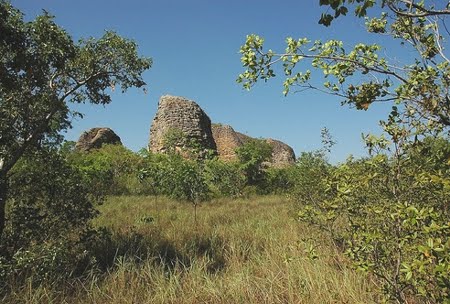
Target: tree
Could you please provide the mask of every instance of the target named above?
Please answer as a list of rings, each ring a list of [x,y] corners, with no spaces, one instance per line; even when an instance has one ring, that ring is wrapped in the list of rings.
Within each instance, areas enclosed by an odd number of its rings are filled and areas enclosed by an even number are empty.
[[[347,49],[342,41],[336,40],[311,42],[306,38],[287,38],[285,52],[263,51],[264,40],[256,35],[249,35],[241,49],[243,66],[247,69],[237,79],[247,90],[260,80],[269,81],[280,64],[285,77],[284,95],[294,88],[301,90],[313,89],[341,97],[343,102],[361,110],[368,110],[374,102],[392,102],[392,111],[381,125],[385,133],[382,137],[364,136],[371,158],[355,161],[351,159],[324,175],[323,182],[325,196],[313,201],[305,200],[299,214],[300,218],[329,232],[360,270],[368,271],[380,280],[386,300],[404,304],[414,300],[435,303],[447,302],[450,297],[450,244],[449,240],[450,233],[448,201],[450,185],[447,141],[450,122],[450,61],[446,51],[450,34],[445,23],[450,11],[448,1],[382,0],[319,0],[320,5],[326,6],[333,14],[323,13],[318,23],[328,26],[335,20],[352,10],[358,18],[364,18],[366,28],[369,33],[400,42],[413,59],[403,65],[391,61],[380,45],[360,43]],[[325,79],[315,80],[312,70],[297,70],[308,60],[314,69],[323,73]],[[300,195],[309,194],[301,190]]]
[[[242,56],[241,61],[246,70],[236,80],[248,89],[260,80],[266,81],[275,76],[275,71],[281,63],[285,78],[283,94],[288,94],[293,87],[301,90],[314,89],[341,97],[343,104],[351,104],[358,109],[367,110],[373,102],[394,102],[401,105],[402,115],[407,122],[415,121],[417,129],[423,128],[421,122],[435,130],[450,126],[450,97],[449,93],[450,75],[450,63],[446,48],[450,34],[445,24],[445,19],[450,13],[448,2],[435,3],[431,1],[399,0],[320,0],[320,4],[334,11],[334,15],[322,14],[319,23],[329,27],[333,20],[348,13],[352,7],[356,16],[364,19],[366,28],[369,33],[400,42],[408,53],[417,55],[410,62],[400,65],[396,62],[391,62],[380,45],[359,43],[352,48],[345,48],[343,42],[338,40],[321,41],[316,39],[313,43],[306,38],[295,39],[291,37],[286,38],[286,47],[285,52],[263,51],[264,39],[256,35],[249,35],[241,49]],[[304,61],[310,61],[312,68],[323,71],[325,81],[321,84],[314,81],[312,70],[297,71]]]
[[[256,185],[263,180],[264,176],[263,167],[263,163],[269,161],[272,156],[272,147],[266,141],[258,139],[251,139],[245,143],[241,146],[236,149],[236,154],[241,165],[241,168],[245,174],[249,185]]]
[[[206,160],[205,164],[204,169],[205,178],[209,187],[211,190],[211,192],[218,196],[232,197],[236,197],[242,194],[242,191],[245,185],[246,179],[243,172],[240,168],[239,164],[234,162],[228,162],[220,160],[217,158]]]
[[[45,11],[33,21],[25,22],[22,13],[4,0],[0,0],[0,51],[2,55],[0,59],[0,236],[5,226],[5,208],[7,200],[7,189],[11,170],[27,151],[54,144],[61,140],[60,131],[71,127],[71,119],[80,114],[70,110],[68,102],[77,103],[109,104],[111,100],[108,89],[113,90],[118,85],[124,93],[129,87],[144,87],[145,83],[141,74],[151,66],[151,59],[138,56],[136,43],[126,39],[113,32],[107,31],[100,39],[88,38],[75,43],[67,32],[53,22],[53,16]]]
[[[89,267],[94,265],[93,253],[90,247],[90,239],[97,234],[90,222],[98,213],[93,203],[89,185],[83,182],[83,173],[69,163],[52,147],[44,147],[38,150],[29,151],[20,159],[11,171],[11,176],[9,180],[8,203],[8,218],[0,244],[0,288],[5,292],[13,281],[16,286],[26,283],[33,284],[49,280],[53,282],[60,282],[67,278],[80,275]]]
[[[203,163],[192,160],[183,158],[180,154],[174,153],[166,155],[158,155],[156,158],[150,154],[146,166],[139,172],[139,177],[143,183],[145,183],[152,187],[155,195],[165,195],[176,200],[189,202],[193,204],[194,208],[194,216],[196,222],[197,206],[208,198],[209,194],[209,190],[204,173]]]

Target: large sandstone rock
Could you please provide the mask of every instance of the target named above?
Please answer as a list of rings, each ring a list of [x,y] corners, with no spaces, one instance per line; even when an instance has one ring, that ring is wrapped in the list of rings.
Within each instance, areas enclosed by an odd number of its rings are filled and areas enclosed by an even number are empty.
[[[220,159],[228,161],[232,160],[236,160],[237,156],[235,150],[253,138],[244,134],[237,132],[229,125],[213,124],[212,127],[212,132],[217,148],[217,152]],[[272,139],[264,139],[272,148],[272,158],[271,162],[267,163],[268,166],[281,167],[295,163],[295,154],[292,148],[286,144],[280,141]]]
[[[163,153],[167,152],[169,148],[174,148],[186,157],[192,157],[192,143],[195,143],[195,153],[198,153],[197,157],[205,157],[207,150],[216,152],[220,159],[228,161],[236,160],[237,156],[235,150],[253,138],[244,134],[237,132],[229,125],[215,124],[211,125],[211,121],[207,115],[195,102],[182,97],[169,96],[167,95],[160,98],[156,115],[152,122],[150,130],[150,135],[149,150],[156,153]],[[272,160],[268,165],[271,166],[280,167],[295,163],[295,155],[293,149],[286,144],[280,141],[272,139],[264,139],[273,147]]]
[[[122,145],[120,137],[112,130],[109,128],[93,128],[89,130],[82,133],[75,146],[75,149],[79,151],[88,151],[92,149],[96,149],[101,148],[102,145],[107,144],[118,144]]]
[[[176,132],[180,132],[183,136],[174,143],[176,150],[185,151],[191,149],[193,144],[201,148],[198,156],[203,157],[208,149],[216,152],[216,145],[214,141],[211,129],[211,123],[210,119],[206,114],[195,102],[182,97],[178,97],[166,95],[161,97],[159,103],[157,112],[150,129],[150,135],[149,150],[153,152],[160,153],[167,152],[167,135]]]

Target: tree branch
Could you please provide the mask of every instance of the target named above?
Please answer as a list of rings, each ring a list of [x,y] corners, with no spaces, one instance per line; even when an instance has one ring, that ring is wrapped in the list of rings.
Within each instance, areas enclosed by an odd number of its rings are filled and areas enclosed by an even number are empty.
[[[414,8],[417,10],[423,12],[421,13],[408,13],[400,10],[391,3],[387,3],[387,5],[395,14],[406,17],[415,18],[431,16],[444,15],[450,15],[450,10],[447,9],[443,10],[430,10],[423,7],[414,3],[413,1],[403,0],[399,1]]]
[[[404,83],[408,83],[408,81],[404,78],[398,74],[392,71],[380,69],[381,68],[371,67],[358,61],[350,59],[343,57],[332,56],[314,55],[302,54],[300,56],[310,59],[323,59],[337,61],[346,62],[351,63],[364,69],[382,74],[389,75],[393,76]],[[281,60],[280,58],[284,56],[294,56],[299,54],[276,54],[278,55],[275,55],[280,57],[278,59],[268,63],[267,66],[270,66]]]
[[[103,74],[115,74],[111,72],[98,72],[91,75],[87,78],[81,82],[74,79],[77,83],[73,88],[69,90],[61,97],[55,100],[55,105],[52,110],[48,113],[37,127],[33,129],[33,131],[23,142],[16,150],[11,153],[11,157],[7,160],[3,160],[3,165],[1,169],[0,168],[0,173],[6,175],[12,168],[22,156],[26,150],[32,143],[36,141],[38,137],[42,132],[43,129],[47,126],[49,122],[58,110],[58,105],[60,102],[64,102],[65,99],[72,94],[81,87],[93,79],[102,75]],[[51,77],[53,78],[56,74]]]

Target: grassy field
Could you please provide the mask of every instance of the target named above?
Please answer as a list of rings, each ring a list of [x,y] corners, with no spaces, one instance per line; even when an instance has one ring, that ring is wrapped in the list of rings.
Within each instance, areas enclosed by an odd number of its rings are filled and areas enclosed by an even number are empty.
[[[163,198],[145,197],[111,197],[100,208],[101,214],[94,225],[112,228],[116,246],[111,246],[104,254],[115,254],[115,265],[105,273],[94,273],[74,287],[71,292],[55,292],[49,287],[31,288],[14,295],[16,302],[37,303],[254,303],[375,303],[375,285],[364,276],[352,270],[344,256],[335,251],[332,246],[305,225],[294,220],[292,205],[282,197],[258,197],[250,199],[221,200],[203,204],[198,209],[197,222],[194,221],[194,210],[192,205],[174,202]]]

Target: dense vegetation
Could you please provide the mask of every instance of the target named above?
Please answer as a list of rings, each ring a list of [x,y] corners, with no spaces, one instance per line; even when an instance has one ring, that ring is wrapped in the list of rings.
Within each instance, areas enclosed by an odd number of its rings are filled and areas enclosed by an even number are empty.
[[[343,40],[313,41],[306,38],[287,38],[285,51],[264,50],[264,39],[256,35],[249,35],[241,49],[243,66],[247,69],[237,79],[247,90],[259,81],[268,81],[279,73],[285,77],[283,94],[289,94],[292,89],[304,90],[311,89],[337,96],[345,103],[360,110],[369,110],[374,103],[391,103],[392,111],[380,124],[384,132],[383,136],[364,135],[370,157],[366,159],[350,159],[345,163],[335,167],[324,167],[319,175],[314,169],[311,173],[318,183],[311,184],[304,180],[305,188],[294,188],[301,203],[299,207],[299,218],[312,224],[330,235],[335,244],[351,258],[357,268],[377,277],[386,300],[402,303],[418,301],[440,303],[450,301],[450,278],[449,167],[448,145],[450,120],[449,85],[450,73],[447,46],[450,35],[446,25],[446,19],[450,12],[448,3],[435,3],[431,1],[397,0],[321,0],[319,4],[328,8],[318,22],[327,26],[351,12],[363,21],[369,35],[374,35],[387,44],[400,43],[409,56],[403,65],[392,59],[381,45],[359,43],[352,47],[345,46]],[[312,69],[305,68],[309,62]]]
[[[249,88],[258,81],[275,77],[276,64],[281,63],[285,77],[285,95],[294,86],[317,89],[311,70],[296,72],[298,62],[310,59],[313,67],[324,71],[327,79],[320,90],[342,97],[345,103],[367,111],[373,102],[393,102],[391,114],[381,124],[383,136],[364,135],[369,156],[359,159],[351,158],[340,164],[330,164],[326,157],[335,143],[327,131],[323,131],[323,150],[302,153],[293,167],[269,168],[265,165],[271,154],[269,147],[261,141],[250,141],[236,151],[238,157],[235,162],[223,162],[208,153],[202,158],[185,158],[182,150],[171,149],[164,155],[131,151],[119,145],[107,145],[88,153],[76,152],[72,142],[63,142],[60,131],[70,127],[69,101],[105,104],[111,102],[105,88],[121,85],[122,89],[144,86],[141,73],[150,66],[150,60],[138,57],[135,43],[108,31],[100,40],[86,40],[77,44],[45,14],[30,22],[24,22],[21,13],[4,1],[0,1],[0,50],[2,54],[0,72],[0,287],[2,302],[146,302],[310,302],[346,302],[448,303],[450,299],[450,218],[449,63],[444,50],[445,18],[450,12],[447,7],[437,8],[412,0],[319,1],[335,13],[322,15],[320,22],[327,26],[353,8],[357,16],[364,17],[368,31],[401,40],[416,52],[418,58],[403,67],[391,65],[379,52],[380,46],[359,44],[348,52],[338,40],[311,43],[306,39],[287,39],[286,53],[263,52],[263,38],[251,34],[241,50],[243,66],[248,69],[237,79]],[[168,135],[167,142],[173,142],[180,134]]]

